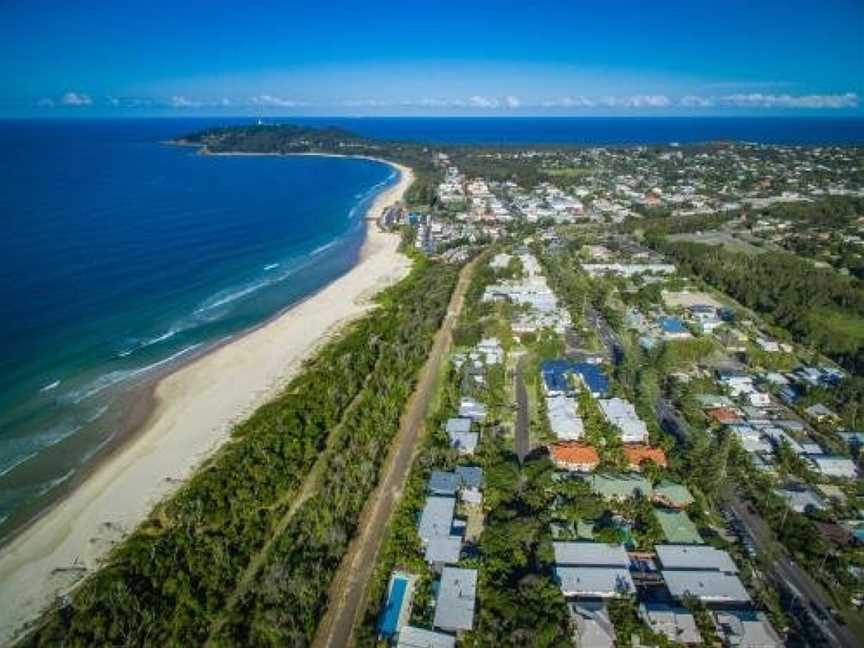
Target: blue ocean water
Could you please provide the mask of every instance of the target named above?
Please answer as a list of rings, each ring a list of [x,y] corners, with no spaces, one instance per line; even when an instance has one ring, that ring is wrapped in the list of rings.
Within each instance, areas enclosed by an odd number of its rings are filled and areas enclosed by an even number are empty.
[[[364,238],[363,214],[369,200],[397,177],[391,167],[372,161],[314,157],[206,157],[193,150],[159,143],[201,125],[178,120],[130,121],[24,122],[0,123],[0,211],[4,225],[0,271],[0,517],[8,527],[82,467],[116,432],[130,404],[122,398],[129,388],[156,371],[262,322],[352,268]]]

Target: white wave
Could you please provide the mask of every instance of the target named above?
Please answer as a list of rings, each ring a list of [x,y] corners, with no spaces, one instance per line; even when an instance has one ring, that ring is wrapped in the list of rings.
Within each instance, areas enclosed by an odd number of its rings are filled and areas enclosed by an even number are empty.
[[[127,380],[141,375],[154,369],[169,363],[201,346],[201,343],[195,343],[161,360],[137,369],[127,370],[117,370],[101,376],[92,382],[83,389],[67,394],[66,399],[73,403],[77,404],[98,394],[109,388]]]
[[[199,314],[224,306],[255,292],[273,283],[269,281],[258,281],[238,290],[231,292],[224,296],[217,298],[213,301],[205,304],[194,311],[195,314]]]
[[[18,466],[24,463],[38,454],[38,452],[34,452],[14,458],[8,465],[3,466],[0,470],[0,478],[10,472]]]
[[[42,392],[47,392],[57,388],[61,383],[60,379],[50,383],[42,387],[39,391]]]
[[[132,346],[117,353],[117,357],[127,357],[133,353],[145,348],[156,345],[173,337],[184,330],[184,327],[173,327],[166,332],[151,338],[147,338],[140,341],[136,341]]]
[[[278,267],[279,267],[280,263],[273,263],[266,265],[264,268],[265,271],[274,269]]]
[[[37,496],[44,495],[59,485],[66,481],[75,474],[76,470],[72,468],[59,477],[44,483],[44,484],[38,491]]]
[[[324,245],[320,246],[312,251],[309,256],[316,256],[333,247],[340,242],[338,239]]]
[[[28,461],[46,449],[60,442],[81,430],[81,426],[66,422],[41,433],[8,441],[0,445],[0,457],[10,457],[7,463],[0,465],[0,476],[7,474],[18,466]]]

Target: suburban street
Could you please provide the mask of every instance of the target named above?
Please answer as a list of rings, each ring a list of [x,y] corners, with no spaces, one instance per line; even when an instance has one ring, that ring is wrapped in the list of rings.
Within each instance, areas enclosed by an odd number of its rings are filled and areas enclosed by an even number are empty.
[[[832,604],[820,586],[802,569],[786,556],[781,546],[776,542],[770,529],[758,514],[751,512],[750,507],[735,494],[728,498],[728,507],[736,516],[759,551],[782,555],[770,563],[772,573],[768,574],[775,586],[789,590],[793,597],[798,597],[809,616],[825,636],[827,645],[854,648],[861,646],[861,640],[855,637],[849,628],[838,623],[833,617],[830,611]]]
[[[515,448],[520,464],[523,463],[530,450],[529,409],[529,405],[527,392],[524,381],[524,368],[525,356],[521,356],[519,360],[516,372],[516,384],[517,416],[515,428]]]
[[[596,309],[591,306],[586,306],[586,317],[589,324],[597,333],[603,343],[606,347],[610,358],[615,365],[619,364],[623,356],[623,350],[617,335],[602,316]]]

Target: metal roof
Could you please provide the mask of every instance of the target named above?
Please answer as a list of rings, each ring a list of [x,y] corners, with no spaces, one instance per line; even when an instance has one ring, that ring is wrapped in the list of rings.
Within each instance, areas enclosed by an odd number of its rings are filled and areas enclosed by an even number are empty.
[[[450,497],[429,496],[426,500],[421,516],[418,528],[418,534],[425,544],[434,537],[450,535],[453,520],[455,505],[455,499]]]
[[[655,545],[655,551],[664,570],[712,570],[722,572],[737,573],[738,569],[727,552],[705,545]]]
[[[556,565],[579,566],[629,567],[629,557],[622,545],[590,542],[553,542]]]
[[[399,633],[396,648],[455,648],[455,637],[445,634],[411,626],[405,626]]]
[[[564,596],[611,597],[634,592],[635,588],[628,569],[612,567],[555,567],[555,573]]]
[[[713,570],[662,570],[662,576],[672,596],[679,599],[692,595],[705,602],[751,602],[750,597],[739,578],[735,575]]]
[[[445,567],[442,572],[436,604],[433,626],[439,628],[452,631],[465,630],[470,630],[473,626],[477,578],[477,571],[472,569],[465,569],[450,567]]]
[[[461,553],[462,537],[453,535],[435,536],[430,539],[427,544],[425,554],[425,559],[427,563],[458,563]]]
[[[437,495],[455,495],[459,484],[459,478],[455,472],[447,472],[438,470],[434,470],[429,479],[427,486],[428,491]]]

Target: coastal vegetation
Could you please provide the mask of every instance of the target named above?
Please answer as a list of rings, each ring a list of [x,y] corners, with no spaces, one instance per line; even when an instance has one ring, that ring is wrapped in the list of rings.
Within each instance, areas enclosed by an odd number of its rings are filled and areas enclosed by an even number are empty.
[[[231,441],[173,496],[158,506],[147,520],[113,551],[105,565],[75,591],[66,605],[49,613],[25,643],[29,645],[88,645],[201,644],[219,627],[218,642],[301,646],[310,640],[325,604],[327,587],[355,529],[362,505],[378,479],[378,470],[416,377],[446,310],[458,268],[421,259],[405,280],[380,294],[376,310],[350,326],[341,337],[325,346],[278,397],[235,428]],[[276,539],[273,530],[295,503],[306,476],[329,442],[328,462],[317,491],[299,505]],[[251,561],[266,545],[268,549],[259,572],[225,620],[225,605]],[[345,430],[334,440],[330,438],[336,429]]]

